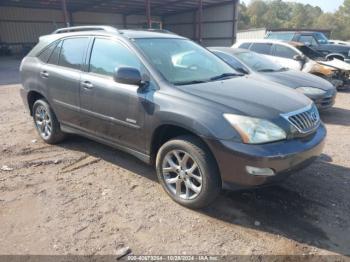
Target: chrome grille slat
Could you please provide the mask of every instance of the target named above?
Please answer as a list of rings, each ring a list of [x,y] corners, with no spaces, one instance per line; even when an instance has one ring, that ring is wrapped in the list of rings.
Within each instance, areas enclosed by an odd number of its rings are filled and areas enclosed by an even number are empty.
[[[306,113],[302,113],[301,115],[304,120],[306,124],[306,128],[308,128],[312,127],[312,123],[311,123],[309,118]]]
[[[320,120],[319,114],[317,109],[315,105],[311,105],[304,109],[281,115],[301,133],[306,134],[304,133],[309,133],[316,129],[319,125],[321,121]]]

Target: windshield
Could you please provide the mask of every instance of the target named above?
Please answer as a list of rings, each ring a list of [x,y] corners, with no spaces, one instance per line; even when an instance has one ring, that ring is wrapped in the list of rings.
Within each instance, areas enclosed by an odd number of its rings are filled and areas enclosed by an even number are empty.
[[[147,38],[149,39],[135,39],[135,43],[143,52],[152,64],[163,76],[166,80],[173,84],[178,85],[193,84],[217,80],[232,77],[239,74],[222,60],[207,50],[191,41],[184,39],[159,38],[155,39]]]
[[[309,47],[302,45],[300,46],[295,46],[298,50],[302,52],[305,56],[313,60],[318,60],[316,59],[324,58],[323,54],[320,53]]]
[[[275,72],[285,70],[283,67],[275,63],[264,57],[263,56],[253,52],[240,52],[235,54],[238,58],[253,70],[259,72]]]
[[[320,32],[316,33],[315,32],[315,37],[317,40],[319,44],[328,44],[328,40],[326,36],[322,33],[318,33]]]

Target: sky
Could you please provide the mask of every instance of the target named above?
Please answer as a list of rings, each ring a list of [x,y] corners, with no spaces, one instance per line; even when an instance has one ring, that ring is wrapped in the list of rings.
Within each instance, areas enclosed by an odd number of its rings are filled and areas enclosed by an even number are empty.
[[[319,6],[323,11],[328,12],[333,12],[337,10],[340,5],[342,5],[342,4],[344,0],[285,0],[283,1],[290,2],[299,2],[305,4],[309,4],[315,6]],[[247,4],[252,0],[241,0],[241,2],[245,2]]]

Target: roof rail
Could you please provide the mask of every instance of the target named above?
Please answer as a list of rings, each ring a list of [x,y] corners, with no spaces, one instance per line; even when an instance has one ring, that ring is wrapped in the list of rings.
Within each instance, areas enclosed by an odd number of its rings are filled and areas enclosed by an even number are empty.
[[[66,33],[70,32],[89,31],[100,31],[112,32],[114,33],[119,32],[117,28],[110,26],[77,26],[73,27],[70,27],[62,28],[55,30],[52,34]]]

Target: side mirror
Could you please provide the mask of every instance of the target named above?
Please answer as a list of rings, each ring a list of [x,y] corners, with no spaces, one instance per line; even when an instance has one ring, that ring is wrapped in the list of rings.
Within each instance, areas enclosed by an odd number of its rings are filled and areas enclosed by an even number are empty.
[[[304,44],[309,47],[313,45],[309,42],[305,42]]]
[[[297,55],[293,56],[293,59],[297,61],[303,61],[304,59],[304,57],[300,55]]]
[[[130,67],[121,67],[116,69],[113,77],[116,82],[124,84],[135,85],[140,86],[142,83],[142,79],[140,71],[138,69]]]

